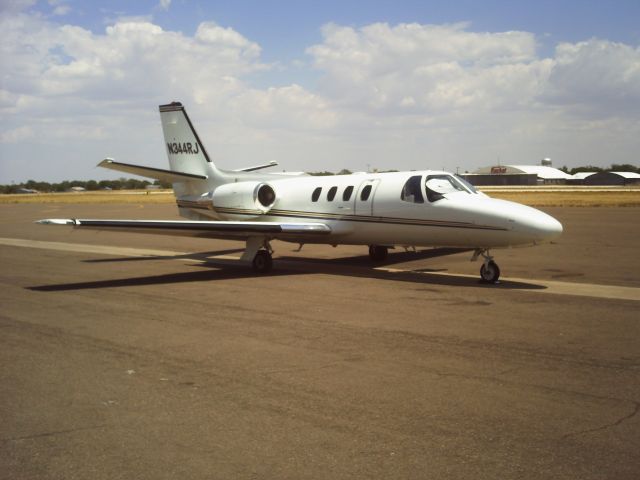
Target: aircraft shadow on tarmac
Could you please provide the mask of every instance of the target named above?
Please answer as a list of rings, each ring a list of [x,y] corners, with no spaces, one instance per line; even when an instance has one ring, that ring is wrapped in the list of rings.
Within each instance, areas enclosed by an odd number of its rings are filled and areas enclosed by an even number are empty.
[[[533,283],[518,282],[508,280],[496,285],[487,284],[472,278],[455,275],[448,275],[440,270],[421,269],[398,271],[381,270],[377,268],[400,263],[464,252],[469,250],[448,248],[444,249],[432,249],[416,252],[401,252],[390,254],[388,260],[372,265],[367,255],[329,259],[305,258],[286,256],[278,257],[273,271],[266,276],[273,277],[315,274],[338,275],[359,278],[368,278],[424,284],[463,287],[475,287],[496,288],[512,290],[539,290],[547,288]],[[194,264],[207,270],[82,282],[25,287],[31,291],[48,292],[153,285],[219,281],[240,278],[249,278],[257,276],[250,268],[235,261],[210,258],[210,256],[241,252],[240,249],[214,252],[202,252],[182,255],[133,257],[85,260],[88,262],[115,262],[157,260],[196,260],[202,263]]]

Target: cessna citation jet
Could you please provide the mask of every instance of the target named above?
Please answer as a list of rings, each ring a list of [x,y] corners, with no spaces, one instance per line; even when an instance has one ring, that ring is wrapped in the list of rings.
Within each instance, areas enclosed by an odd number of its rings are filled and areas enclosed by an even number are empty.
[[[180,102],[159,106],[170,169],[166,170],[117,162],[108,158],[98,164],[103,167],[172,183],[180,215],[188,220],[62,219],[39,220],[41,224],[70,225],[75,228],[125,231],[245,240],[247,245],[241,260],[252,265],[256,272],[265,273],[272,268],[272,251],[270,241],[276,239],[294,243],[366,245],[372,260],[382,261],[393,246],[416,247],[456,247],[474,250],[472,261],[481,256],[484,260],[480,270],[481,280],[496,283],[501,272],[489,252],[491,248],[531,245],[552,241],[562,233],[562,225],[551,216],[528,206],[491,198],[477,191],[464,180],[444,171],[419,171],[384,173],[365,173],[320,177],[303,174],[263,173],[257,171],[277,163],[230,171],[216,168]]]

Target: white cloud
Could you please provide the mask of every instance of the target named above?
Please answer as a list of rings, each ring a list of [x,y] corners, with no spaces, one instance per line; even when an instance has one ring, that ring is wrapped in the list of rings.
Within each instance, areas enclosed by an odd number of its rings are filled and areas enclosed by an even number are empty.
[[[537,53],[535,35],[525,32],[476,33],[468,31],[468,25],[374,24],[359,28],[326,25],[323,30],[323,43],[307,48],[314,65],[323,74],[319,92],[328,104],[339,111],[342,124],[358,142],[375,146],[366,152],[377,161],[392,157],[395,148],[404,146],[404,161],[417,166],[418,158],[437,158],[441,166],[465,165],[471,167],[491,162],[499,155],[512,161],[533,162],[550,155],[568,164],[606,164],[622,160],[638,162],[632,150],[640,148],[640,94],[638,48],[602,40],[559,45],[553,58],[542,58]],[[622,150],[625,156],[611,157],[612,151],[596,140],[605,137],[616,144],[618,156]],[[400,168],[407,165],[385,165]]]
[[[6,131],[0,133],[0,143],[17,143],[34,137],[34,133],[33,129],[29,126],[22,126]]]
[[[317,131],[321,131],[335,127],[337,123],[337,116],[327,101],[321,97],[306,90],[298,85],[294,84],[286,87],[270,87],[266,91],[251,89],[236,96],[230,103],[236,117],[244,118],[246,124],[254,128],[268,130],[273,129]]]
[[[71,11],[71,7],[67,4],[60,0],[48,0],[49,6],[53,7],[52,14],[55,16],[62,16],[66,15]]]
[[[322,88],[327,95],[347,104],[368,106],[372,112],[378,111],[386,115],[395,110],[419,111],[431,113],[464,109],[486,109],[501,104],[516,102],[537,92],[541,82],[545,82],[550,66],[548,62],[538,60],[535,55],[535,37],[527,32],[483,33],[466,32],[464,24],[438,26],[432,25],[402,24],[394,27],[383,24],[374,24],[358,29],[328,25],[323,30],[324,42],[306,50],[313,56],[315,66],[325,73]]]
[[[628,45],[595,39],[574,44],[565,43],[558,45],[549,81],[549,88],[544,92],[545,100],[562,105],[576,113],[593,117],[624,115],[638,116],[640,104],[640,47],[634,48]]]
[[[0,4],[0,13],[15,13],[23,11],[36,4],[36,0],[3,0]]]
[[[168,11],[169,8],[171,3],[171,0],[160,0],[158,6],[161,10]]]
[[[277,159],[285,169],[363,169],[368,164],[381,168],[472,168],[495,161],[532,162],[548,155],[566,164],[634,162],[640,146],[640,61],[637,47],[600,40],[558,45],[553,58],[541,58],[536,50],[536,36],[527,32],[472,32],[469,25],[372,24],[361,28],[325,25],[322,42],[307,49],[311,64],[322,76],[317,89],[295,84],[256,88],[251,82],[252,75],[275,67],[261,61],[262,47],[231,27],[203,21],[192,35],[163,29],[148,18],[119,18],[99,34],[74,25],[59,25],[39,14],[19,13],[14,9],[0,16],[3,38],[0,51],[5,66],[0,93],[0,182],[30,175],[19,168],[37,165],[44,178],[92,177],[109,174],[92,168],[99,159],[108,155],[127,161],[166,167],[156,106],[177,99],[186,105],[211,154],[227,168]],[[312,68],[305,62],[296,62],[294,69]]]
[[[37,18],[23,15],[0,24],[5,29],[8,40],[3,55],[14,66],[7,82],[8,90],[15,94],[30,94],[45,98],[64,97],[89,99],[97,102],[140,98],[146,101],[164,99],[168,94],[186,99],[193,98],[205,101],[218,95],[218,86],[224,91],[230,76],[235,78],[267,67],[259,62],[260,47],[237,33],[210,23],[201,24],[193,38],[177,32],[164,31],[161,27],[145,21],[122,21],[106,28],[105,34],[97,35],[80,27],[69,25],[57,27]]]

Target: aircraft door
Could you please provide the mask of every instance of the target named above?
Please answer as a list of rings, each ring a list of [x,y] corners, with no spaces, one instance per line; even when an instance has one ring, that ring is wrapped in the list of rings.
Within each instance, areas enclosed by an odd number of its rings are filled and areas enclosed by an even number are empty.
[[[373,216],[373,203],[375,192],[379,183],[380,179],[374,179],[372,180],[366,180],[359,186],[355,200],[355,206],[354,210],[356,215],[364,215]]]

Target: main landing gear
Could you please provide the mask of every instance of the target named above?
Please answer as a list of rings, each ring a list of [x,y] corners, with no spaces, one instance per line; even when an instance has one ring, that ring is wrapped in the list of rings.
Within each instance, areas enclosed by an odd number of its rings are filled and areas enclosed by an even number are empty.
[[[476,249],[471,260],[473,261],[477,260],[478,256],[482,256],[484,260],[483,264],[480,269],[480,276],[482,281],[486,283],[497,283],[500,276],[500,270],[497,264],[493,261],[493,257],[489,253],[489,249]]]
[[[270,245],[268,238],[262,237],[251,237],[246,240],[246,247],[241,259],[241,261],[249,263],[250,261],[254,271],[260,274],[265,274],[271,271],[273,264],[272,256],[273,250]]]
[[[262,249],[257,252],[256,253],[252,262],[252,267],[254,271],[258,273],[263,274],[270,272],[273,266],[273,262],[271,253],[267,250]]]
[[[388,247],[384,246],[374,245],[369,245],[369,253],[370,259],[376,262],[380,262],[386,259],[388,255]]]

